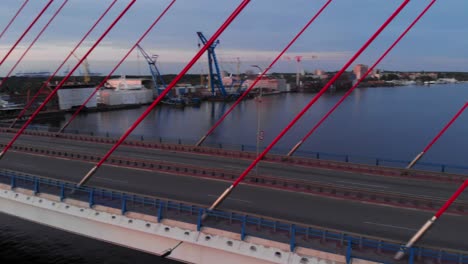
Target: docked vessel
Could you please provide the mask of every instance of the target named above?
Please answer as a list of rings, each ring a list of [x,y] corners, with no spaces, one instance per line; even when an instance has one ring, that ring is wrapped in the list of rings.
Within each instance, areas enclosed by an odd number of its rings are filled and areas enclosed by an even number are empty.
[[[128,79],[124,77],[120,77],[122,78],[109,79],[104,87],[98,93],[97,100],[98,104],[109,106],[122,105],[139,105],[151,103],[153,99],[153,90],[146,88],[142,83],[146,80],[140,79]]]

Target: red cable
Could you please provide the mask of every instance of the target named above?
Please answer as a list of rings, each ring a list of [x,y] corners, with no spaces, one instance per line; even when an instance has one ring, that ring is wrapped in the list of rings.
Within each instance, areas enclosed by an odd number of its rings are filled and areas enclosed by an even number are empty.
[[[435,215],[438,218],[444,213],[459,196],[465,189],[468,185],[468,180],[466,180],[457,190],[446,202],[437,212]]]
[[[48,4],[46,4],[46,5],[31,23],[28,27],[23,33],[20,37],[10,49],[6,55],[4,57],[0,63],[1,66],[3,63],[9,56],[16,47],[21,41],[24,37],[30,30],[39,19],[50,6],[54,0],[49,0]]]
[[[11,129],[16,123],[26,112],[41,93],[44,89],[46,89],[51,80],[55,77],[68,60],[91,33],[105,16],[115,4],[118,0],[114,0],[110,5],[94,24],[82,38],[79,42],[69,54],[63,61],[62,63],[50,77],[45,81],[41,87],[27,104],[12,123],[10,126]]]
[[[429,144],[425,147],[423,151],[424,153],[428,151],[440,138],[448,129],[459,117],[465,110],[468,106],[468,103],[465,103],[464,105],[450,121]]]
[[[0,83],[0,89],[3,85],[8,79],[12,73],[27,54],[29,51],[35,44],[51,23],[61,11],[63,8],[68,2],[68,0],[65,0],[62,4],[56,11],[53,15],[38,34],[21,56],[7,74],[2,80]]]
[[[237,100],[221,118],[217,121],[201,139],[197,142],[196,146],[200,146],[207,137],[213,133],[213,132],[224,120],[234,109],[248,94],[255,86],[276,63],[284,54],[296,41],[305,31],[316,19],[326,8],[331,2],[333,0],[328,0],[322,7],[308,22],[302,29],[290,42],[283,50],[274,60],[255,80],[250,86]]]
[[[468,185],[468,180],[465,180],[455,192],[444,204],[436,213],[433,217],[424,224],[412,237],[405,246],[405,248],[411,248],[431,227],[447,210],[460,195],[461,195]],[[457,113],[452,119],[439,133],[431,142],[410,164],[408,168],[411,168],[430,148],[444,133],[458,118],[468,106],[468,103],[465,103],[464,105]],[[397,260],[401,259],[404,255],[405,251],[400,249],[394,257]]]
[[[166,88],[145,111],[136,121],[121,137],[118,141],[103,157],[85,176],[80,182],[77,186],[80,186],[85,183],[110,156],[122,143],[130,134],[143,120],[154,108],[169,92],[180,80],[191,68],[204,53],[224,31],[231,23],[242,11],[250,2],[252,0],[244,0],[231,15],[227,19],[215,33],[184,68]]]
[[[308,110],[328,89],[346,70],[367,48],[380,34],[388,25],[404,8],[411,0],[405,0],[399,7],[385,22],[364,45],[360,49],[344,66],[320,91],[306,106],[283,130],[250,165],[239,177],[232,185],[236,187],[247,175],[258,163],[273,147],[295,124]]]
[[[22,5],[19,10],[18,10],[14,16],[9,22],[5,28],[0,34],[0,40],[3,37],[4,33],[8,30],[11,25],[15,20],[19,14],[24,8],[29,1],[30,0],[26,0]]]
[[[149,33],[159,21],[168,11],[173,5],[176,1],[177,0],[173,0],[160,15],[150,26],[137,41],[134,45],[120,61],[106,77],[101,82],[96,88],[94,91],[85,101],[74,113],[72,116],[65,125],[63,125],[61,129],[57,132],[60,133],[76,118],[76,117],[85,106],[99,90],[122,64],[134,50],[138,45]]]
[[[414,26],[426,13],[433,5],[437,0],[433,0],[408,27],[400,36],[386,51],[360,79],[356,83],[353,87],[346,92],[343,96],[329,111],[306,135],[303,139],[298,142],[295,146],[288,154],[288,156],[292,155],[323,123],[341,104],[359,85],[375,68],[393,49],[405,36]]]
[[[94,44],[82,58],[73,68],[68,74],[55,88],[47,97],[44,101],[26,122],[19,130],[8,144],[3,150],[0,154],[0,160],[8,150],[20,136],[26,128],[34,119],[44,107],[53,97],[57,92],[68,80],[73,73],[95,48],[117,23],[127,12],[130,8],[135,2],[137,0],[132,0],[127,6],[112,23]]]

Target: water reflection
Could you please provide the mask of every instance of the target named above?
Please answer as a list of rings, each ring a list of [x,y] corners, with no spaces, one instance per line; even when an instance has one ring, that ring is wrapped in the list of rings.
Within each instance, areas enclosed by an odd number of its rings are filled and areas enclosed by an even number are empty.
[[[316,132],[314,136],[303,145],[303,150],[400,159],[410,159],[425,146],[468,98],[468,91],[465,84],[452,85],[414,86],[386,88],[367,88],[357,89]],[[134,135],[142,135],[146,138],[189,138],[195,141],[207,132],[208,128],[222,116],[233,103],[205,102],[198,108],[187,107],[180,109],[161,106],[155,109],[141,125],[134,131]],[[284,94],[263,97],[261,112],[262,118],[262,127],[265,132],[264,144],[269,143],[315,95],[313,94]],[[207,144],[220,142],[256,146],[256,101],[248,100],[241,103],[206,141]],[[147,107],[109,112],[91,113],[81,116],[70,125],[70,129],[91,130],[120,136]],[[462,165],[466,162],[463,157],[468,153],[468,140],[464,140],[468,127],[468,115],[464,114],[425,158],[425,161],[458,163]],[[315,124],[341,97],[342,93],[327,94],[316,103],[278,145],[285,152],[309,131]],[[58,127],[63,124],[63,120],[59,125],[55,122],[49,125]]]

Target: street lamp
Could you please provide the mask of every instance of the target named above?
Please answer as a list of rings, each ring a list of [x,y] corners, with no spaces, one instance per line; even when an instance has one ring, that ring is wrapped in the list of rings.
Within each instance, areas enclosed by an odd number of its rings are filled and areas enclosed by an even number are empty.
[[[263,131],[261,129],[261,121],[260,106],[262,95],[262,88],[260,85],[258,97],[256,97],[257,107],[257,129],[256,138],[257,136],[256,143],[256,154],[257,158],[260,152],[260,144],[263,139],[264,135]],[[260,74],[263,72],[262,68],[260,66],[256,65],[251,65],[251,67],[257,68],[260,70]],[[259,164],[255,167],[256,171],[257,177],[258,175],[258,170]]]

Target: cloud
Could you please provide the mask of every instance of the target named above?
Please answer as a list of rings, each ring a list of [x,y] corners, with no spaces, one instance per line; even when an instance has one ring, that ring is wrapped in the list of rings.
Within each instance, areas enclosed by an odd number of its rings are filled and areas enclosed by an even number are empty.
[[[217,52],[222,60],[231,61],[239,56],[242,61],[255,61],[267,65],[325,1],[287,0],[254,0],[220,38],[222,44],[217,48]],[[353,54],[400,3],[392,1],[356,0],[354,1],[335,1],[324,13],[305,33],[291,49],[290,58],[298,55],[309,56],[318,56],[317,60],[304,61],[303,66],[336,70]],[[468,7],[468,0],[453,0],[438,3],[414,29],[384,63],[386,67],[421,70],[426,67],[468,70],[466,40],[462,37],[468,35],[468,25],[464,14]],[[148,52],[160,55],[160,63],[177,64],[187,62],[197,51],[196,31],[203,31],[208,37],[241,1],[197,0],[178,0],[175,6],[143,42],[143,46]],[[72,1],[35,46],[20,67],[24,70],[42,62],[42,67],[52,68],[61,61],[111,1],[101,1],[82,0]],[[91,64],[100,65],[97,61],[117,62],[169,1],[142,0],[137,2],[131,10],[89,58]],[[356,63],[370,63],[412,20],[428,1],[412,1],[404,11],[389,27],[370,48]],[[22,31],[42,7],[46,1],[29,1],[31,2],[0,43],[0,55],[5,54],[10,45],[15,41]],[[19,6],[18,0],[2,0],[0,4],[0,26],[5,24]],[[89,39],[95,39],[126,5],[127,1],[119,1]],[[13,64],[40,27],[35,27],[13,54],[6,64],[0,67],[0,74],[5,73],[7,66]],[[93,42],[88,40],[76,53],[82,56]],[[295,71],[295,63],[284,63],[284,69]],[[45,15],[42,24],[55,9],[51,8]],[[129,62],[136,61],[136,53],[129,58]],[[57,1],[55,7],[61,2]]]

